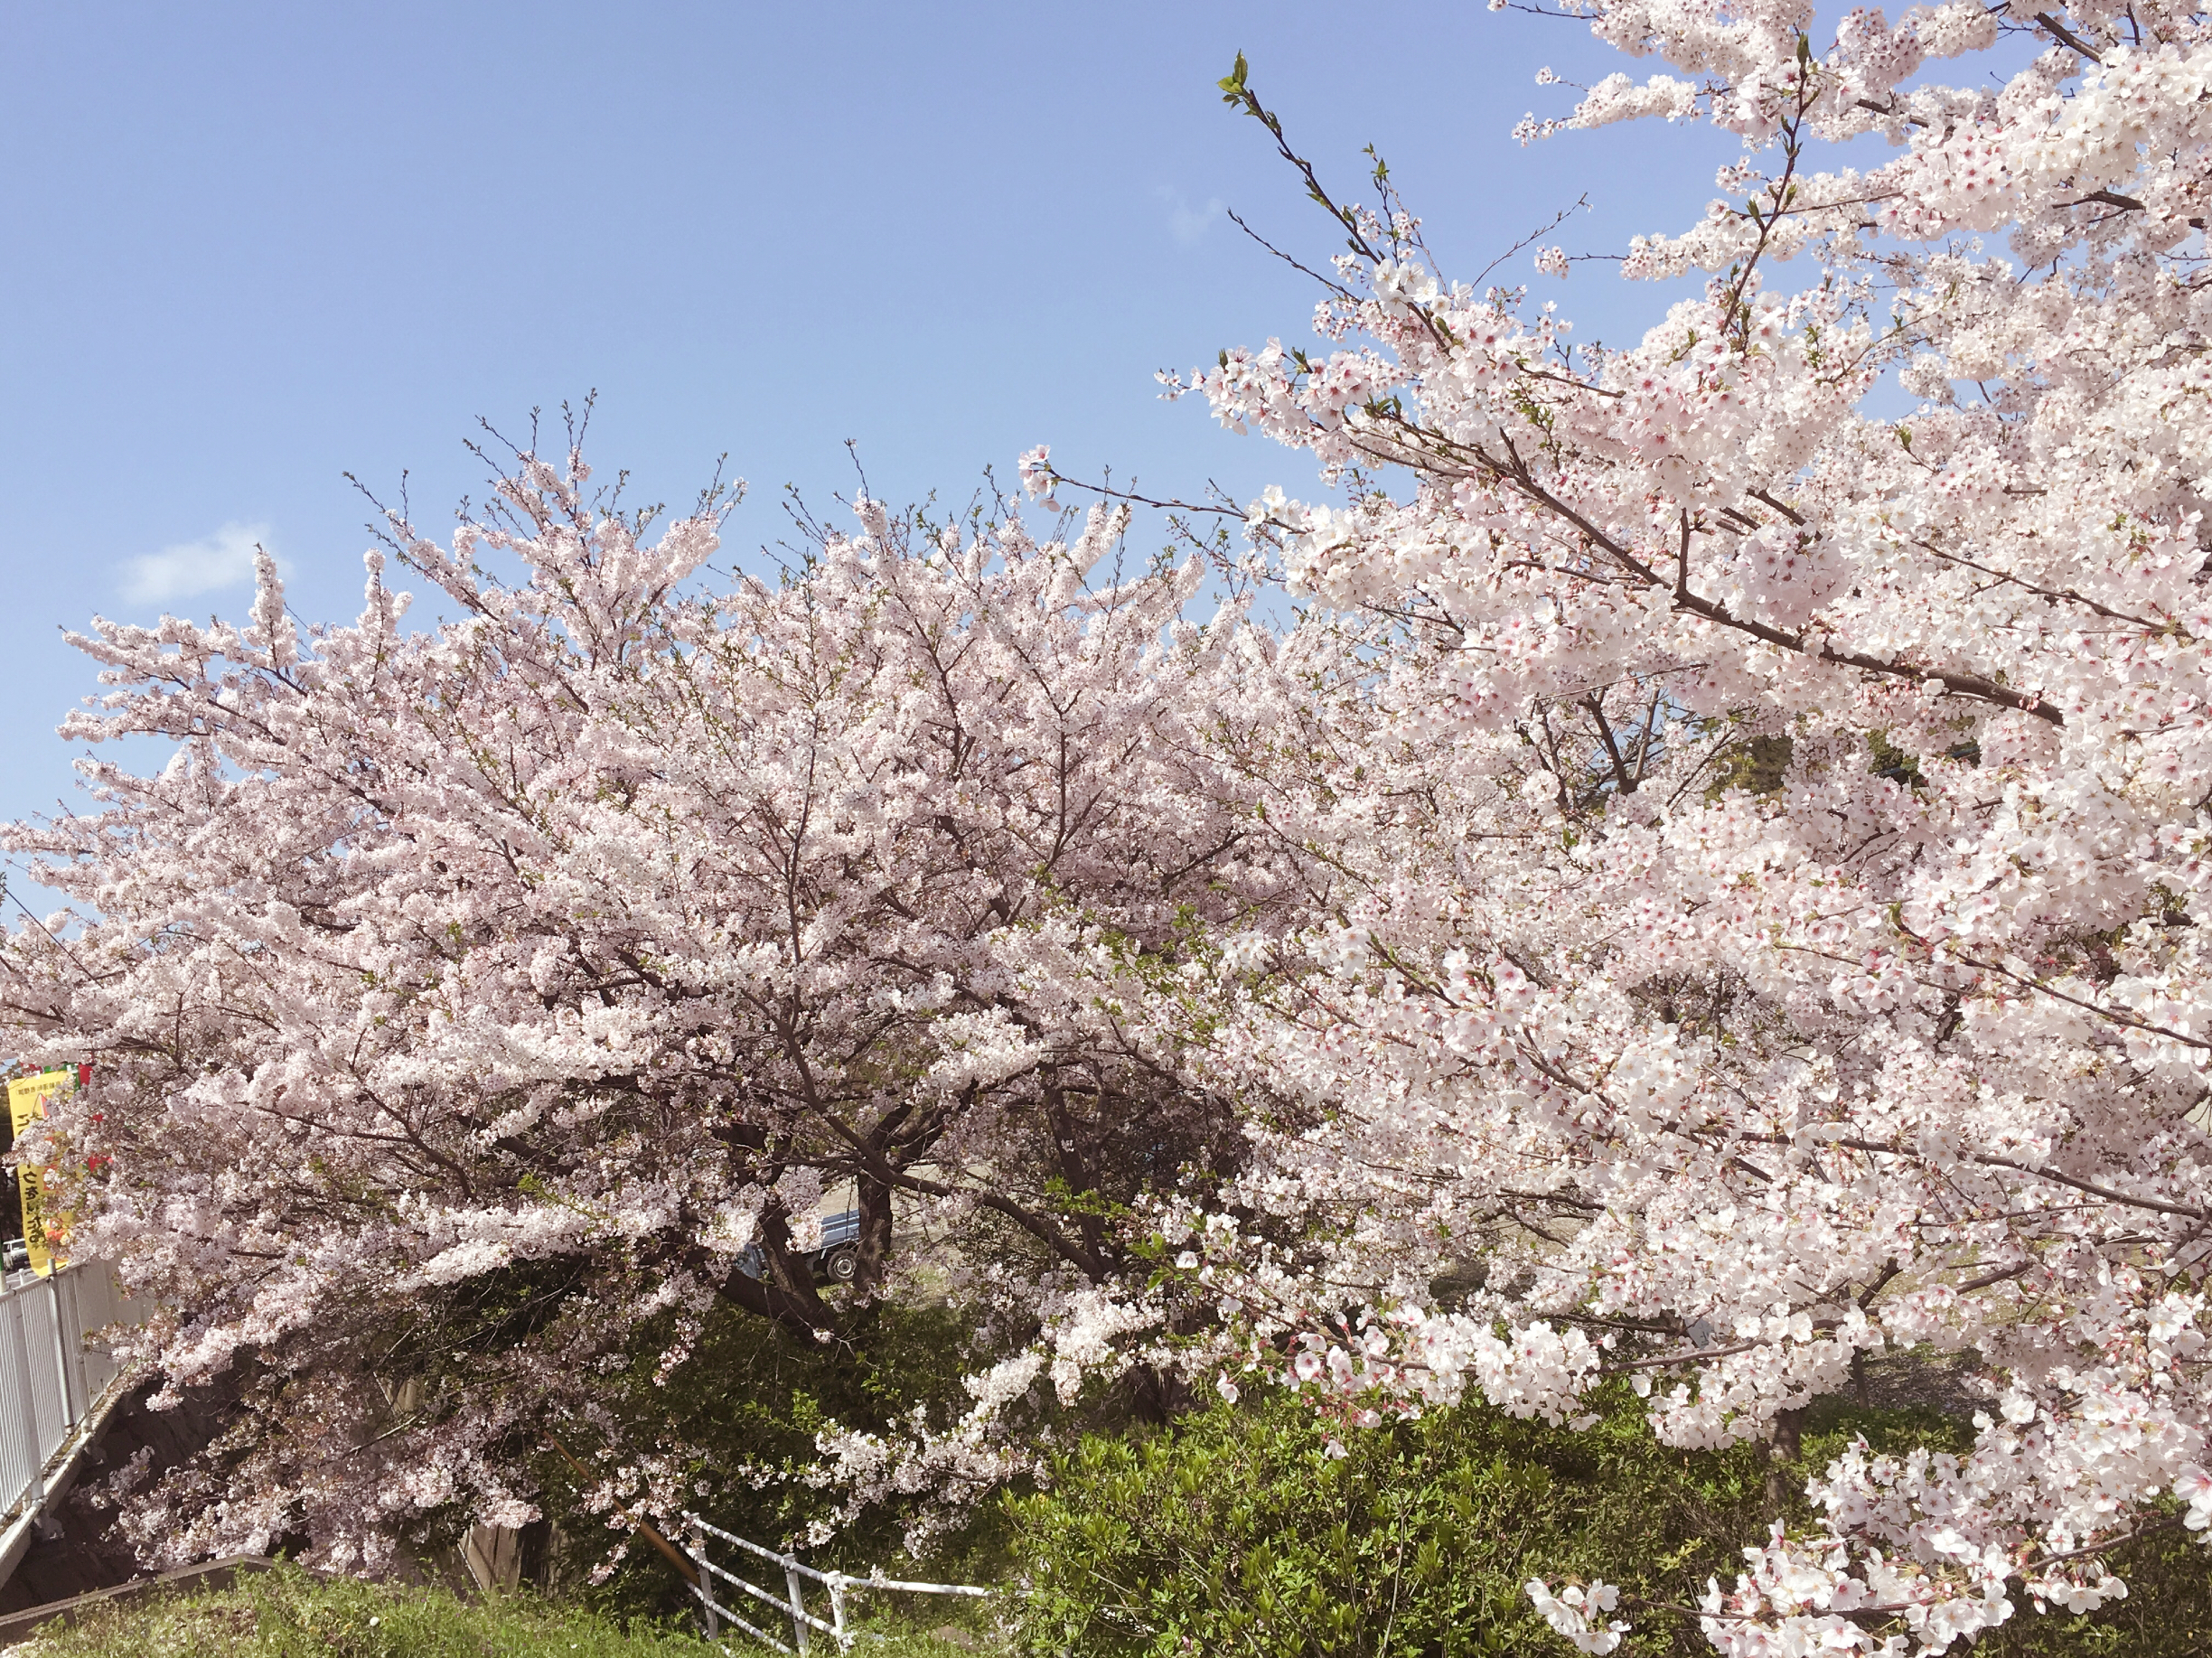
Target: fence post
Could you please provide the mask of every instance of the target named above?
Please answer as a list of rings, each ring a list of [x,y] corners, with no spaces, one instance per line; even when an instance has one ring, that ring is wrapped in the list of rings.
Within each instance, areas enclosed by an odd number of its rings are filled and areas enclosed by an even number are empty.
[[[55,1335],[64,1433],[81,1419],[84,1405],[81,1376],[72,1377],[73,1361],[81,1350],[78,1285],[70,1267],[57,1266],[47,1280],[52,1290]],[[68,1279],[66,1297],[62,1280]],[[65,1298],[70,1312],[64,1313]]]
[[[57,1385],[60,1395],[61,1434],[65,1438],[76,1420],[70,1401],[66,1349],[67,1344],[63,1331],[64,1319],[60,1279],[66,1269],[57,1264],[50,1272],[44,1280],[52,1300]]]
[[[846,1579],[841,1572],[831,1571],[827,1578],[832,1614],[831,1622],[839,1653],[849,1652],[852,1639],[846,1629],[844,1587]]]
[[[809,1629],[804,1620],[805,1615],[801,1586],[794,1555],[786,1554],[781,1558],[784,1568],[796,1647],[801,1658],[806,1658],[810,1651]]]
[[[708,1566],[706,1535],[696,1521],[689,1532],[690,1551],[702,1598],[701,1608],[707,1638],[713,1640],[718,1635],[718,1624],[713,1595],[713,1587]]]

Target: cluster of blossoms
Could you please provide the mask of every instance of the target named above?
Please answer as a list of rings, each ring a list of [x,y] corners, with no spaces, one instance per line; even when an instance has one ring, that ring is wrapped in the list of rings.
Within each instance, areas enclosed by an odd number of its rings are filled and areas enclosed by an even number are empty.
[[[303,1536],[319,1560],[379,1567],[401,1527],[457,1506],[501,1523],[534,1513],[529,1461],[570,1438],[635,1469],[598,1386],[648,1341],[663,1376],[683,1362],[717,1300],[835,1351],[894,1284],[893,1216],[941,1230],[983,1218],[1030,1247],[1030,1326],[1120,1274],[1123,1242],[1099,1217],[1186,1166],[1235,1166],[1241,1145],[1225,1101],[1175,1080],[1098,991],[1121,979],[1138,1005],[1176,936],[1296,901],[1287,868],[1251,856],[1213,735],[1244,666],[1241,618],[1185,624],[1198,567],[1118,567],[1124,513],[1101,508],[1069,539],[1032,542],[1016,517],[927,525],[859,501],[855,534],[824,530],[785,581],[708,581],[722,498],[649,539],[645,520],[595,498],[575,454],[558,466],[522,454],[501,484],[501,511],[440,548],[395,520],[397,556],[441,590],[458,620],[413,632],[374,552],[360,620],[301,634],[268,563],[248,624],[100,625],[79,644],[101,662],[105,694],[67,729],[93,742],[151,735],[174,749],[155,776],[88,762],[98,811],[7,831],[81,907],[82,931],[26,926],[5,943],[6,1000],[32,1054],[89,1054],[92,1082],[45,1131],[97,1174],[68,1195],[78,1250],[109,1258],[161,1309],[131,1343],[173,1391],[230,1374],[249,1406],[220,1482],[192,1472],[146,1497],[141,1529],[173,1554],[229,1551]],[[826,1297],[807,1260],[830,1202],[859,1211],[851,1293]],[[954,1495],[1016,1464],[944,1464]],[[684,1500],[630,1481],[632,1507],[658,1514]]]
[[[177,758],[156,778],[94,766],[101,812],[10,833],[87,912],[70,946],[26,930],[6,946],[7,998],[43,1056],[98,1067],[52,1129],[104,1165],[76,1196],[82,1236],[162,1298],[145,1353],[181,1384],[250,1353],[266,1434],[240,1452],[205,1546],[304,1528],[330,1560],[371,1557],[391,1522],[444,1503],[520,1513],[515,1447],[548,1420],[597,1423],[588,1378],[656,1318],[683,1335],[717,1297],[834,1345],[847,1314],[808,1279],[809,1216],[843,1182],[862,1212],[858,1301],[889,1292],[893,1204],[1020,1237],[1047,1269],[988,1281],[1012,1332],[951,1428],[824,1437],[836,1472],[860,1495],[971,1497],[1021,1466],[1024,1412],[1139,1361],[1237,1392],[1254,1372],[1307,1388],[1345,1424],[1472,1397],[1570,1427],[1620,1377],[1669,1445],[1794,1444],[1806,1407],[1940,1357],[1980,1396],[1964,1455],[1843,1455],[1812,1486],[1818,1523],[1776,1532],[1686,1613],[1728,1653],[1936,1653],[2032,1606],[2087,1609],[2125,1592],[2101,1559],[2149,1527],[2212,1528],[2212,306],[2202,234],[2212,176],[2212,23],[2170,5],[1853,12],[1820,47],[1802,5],[1587,4],[1598,34],[1697,78],[1603,81],[1560,128],[1703,114],[1745,145],[1698,227],[1631,248],[1630,276],[1711,275],[1630,350],[1580,350],[1552,314],[1446,280],[1394,200],[1336,213],[1349,239],[1317,320],[1330,350],[1239,350],[1171,389],[1317,463],[1326,498],[1252,502],[1239,577],[1271,568],[1305,607],[1267,627],[1233,604],[1196,623],[1197,562],[1094,577],[1127,528],[1113,510],[1038,543],[1011,511],[928,526],[869,504],[784,585],[688,585],[715,546],[716,502],[661,535],[586,497],[583,465],[520,458],[497,519],[441,548],[395,524],[398,553],[459,606],[459,622],[408,634],[375,559],[361,621],[298,638],[267,567],[250,626],[98,630],[110,695],[73,733],[168,739]],[[1615,1589],[1532,1585],[1544,1617],[1587,1652],[1620,1642]],[[1815,171],[1813,146],[1878,137],[1898,151],[1882,167]],[[419,1374],[419,1410],[378,1415],[374,1382]],[[1930,65],[1984,52],[2003,75],[1937,85]],[[1162,1269],[1111,1216],[1135,1210],[1176,1255]],[[1020,468],[1040,501],[1066,486],[1040,448]],[[1921,406],[1882,418],[1869,399],[1892,373]]]
[[[1987,1398],[1964,1457],[1843,1457],[1813,1488],[1824,1524],[1748,1552],[1745,1576],[1706,1595],[1702,1626],[1725,1652],[1937,1652],[2031,1603],[2085,1609],[2125,1591],[2098,1556],[2148,1526],[2207,1527],[2205,1283],[2212,1240],[2212,963],[2206,948],[2212,679],[2212,312],[2202,231],[2212,196],[2212,24],[2183,7],[1853,12],[1822,48],[1800,7],[1589,5],[1596,33],[1699,78],[1602,82],[1562,126],[1702,113],[1746,146],[1699,227],[1632,249],[1630,276],[1711,275],[1632,350],[1574,350],[1552,316],[1445,281],[1393,203],[1337,211],[1352,241],[1319,322],[1338,350],[1233,351],[1170,390],[1204,397],[1223,423],[1310,452],[1338,500],[1255,502],[1248,528],[1319,610],[1398,622],[1363,697],[1318,702],[1313,748],[1340,765],[1269,803],[1275,825],[1331,849],[1337,886],[1322,926],[1223,943],[1201,1063],[1216,1086],[1252,1101],[1254,1153],[1214,1229],[1184,1206],[1227,1351],[1348,1398],[1486,1399],[1556,1422],[1598,1381],[1626,1375],[1668,1444],[1794,1443],[1802,1411],[1822,1395],[1874,1392],[1911,1355],[1953,1355]],[[1334,1318],[1389,1338],[1308,1364],[1283,1340]],[[1878,169],[1816,172],[1814,145],[1876,135],[1900,152]],[[1959,88],[1918,79],[1935,61],[2000,49],[2012,72]],[[1873,417],[1868,396],[1891,370],[1922,403],[1909,416]],[[1590,1640],[1573,1602],[1534,1590],[1557,1627]]]
[[[1618,1591],[1613,1587],[1596,1580],[1586,1586],[1570,1586],[1555,1594],[1542,1580],[1531,1580],[1525,1588],[1537,1609],[1555,1631],[1567,1637],[1580,1652],[1603,1654],[1616,1650],[1629,1625],[1620,1619],[1597,1623],[1618,1605]]]

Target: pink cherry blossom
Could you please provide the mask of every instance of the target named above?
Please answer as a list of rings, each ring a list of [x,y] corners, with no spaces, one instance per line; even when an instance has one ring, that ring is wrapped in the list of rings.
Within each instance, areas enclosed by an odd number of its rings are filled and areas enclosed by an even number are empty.
[[[1040,545],[1012,513],[928,523],[866,501],[781,581],[716,577],[717,501],[661,531],[589,496],[582,461],[517,457],[492,514],[438,546],[395,522],[392,542],[456,619],[411,633],[377,554],[357,623],[298,632],[269,567],[246,623],[93,629],[105,690],[72,738],[160,738],[174,755],[155,776],[90,763],[96,810],[9,832],[78,911],[7,941],[7,1000],[30,1059],[96,1067],[27,1149],[68,1177],[80,1234],[161,1305],[137,1352],[177,1386],[251,1358],[268,1438],[242,1451],[216,1504],[177,1487],[146,1511],[184,1554],[309,1532],[321,1560],[376,1566],[398,1524],[442,1504],[512,1516],[531,1498],[511,1447],[595,1414],[590,1379],[658,1319],[672,1366],[717,1297],[835,1346],[841,1320],[800,1260],[818,1205],[850,1188],[864,1221],[859,1297],[899,1294],[893,1204],[951,1233],[986,1214],[1036,1251],[1020,1270],[979,1255],[965,1282],[989,1319],[969,1405],[951,1419],[826,1430],[820,1479],[864,1502],[966,1503],[1037,1461],[1036,1413],[1134,1365],[1298,1384],[1337,1429],[1468,1399],[1571,1428],[1623,1377],[1667,1444],[1795,1443],[1802,1411],[1895,1365],[1955,1360],[1982,1403],[1964,1455],[1848,1448],[1811,1482],[1816,1524],[1775,1531],[1686,1613],[1720,1652],[1931,1653],[2038,1608],[2092,1609],[2126,1593],[2104,1557],[2146,1526],[2209,1522],[2206,1228],[2212,1223],[2212,24],[2170,5],[1857,10],[1816,41],[1803,6],[1584,3],[1598,37],[1673,70],[1610,77],[1524,139],[1651,116],[1708,121],[1742,147],[1697,223],[1622,248],[1630,278],[1707,277],[1628,344],[1584,347],[1557,312],[1451,279],[1401,201],[1334,205],[1316,351],[1272,339],[1166,383],[1318,474],[1255,500],[1218,567],[1240,597],[1209,610],[1200,560],[1129,567],[1120,510]],[[544,1297],[541,1322],[433,1363],[418,1331],[458,1327],[490,1284]],[[682,1505],[667,1447],[607,1445],[604,1504]],[[1620,1641],[1611,1591],[1533,1583],[1538,1609],[1586,1652]],[[1121,1230],[1054,1194],[1111,1187],[1139,1220]],[[1037,448],[1021,478],[1050,511],[1064,479]],[[1265,625],[1244,604],[1266,578],[1292,599]]]
[[[1271,497],[1247,522],[1320,628],[1368,620],[1372,671],[1312,709],[1314,783],[1269,809],[1277,833],[1333,851],[1332,915],[1293,934],[1224,942],[1203,1060],[1224,1087],[1274,1102],[1206,1249],[1205,1294],[1234,1308],[1221,1342],[1264,1365],[1339,1326],[1389,1332],[1389,1351],[1306,1383],[1356,1399],[1460,1400],[1571,1422],[1593,1382],[1627,1375],[1663,1440],[1690,1447],[1791,1435],[1803,1407],[1913,1354],[1975,1354],[1989,1402],[1965,1457],[1846,1455],[1814,1484],[1823,1525],[1771,1540],[1733,1592],[1714,1587],[1703,1626],[1725,1652],[1938,1650],[2035,1602],[2085,1609],[2125,1592],[2097,1559],[2175,1495],[2203,1523],[2206,1223],[2212,1219],[2212,978],[2200,912],[2210,846],[2212,369],[2202,233],[2212,204],[2212,33],[2196,13],[2097,6],[2014,16],[1965,5],[1850,14],[1823,44],[1798,8],[1589,5],[1596,33],[1682,72],[1599,82],[1564,123],[1527,124],[1524,137],[1649,116],[1708,119],[1746,145],[1698,225],[1630,244],[1629,276],[1711,276],[1626,348],[1579,347],[1557,314],[1450,281],[1395,202],[1333,207],[1352,241],[1319,317],[1332,351],[1233,350],[1169,389],[1203,397],[1223,424],[1310,453],[1336,493]],[[1873,135],[1893,158],[1819,170],[1820,146]],[[2001,32],[2039,37],[2042,54],[1982,73]],[[1878,417],[1869,398],[1892,370],[1920,407]],[[1472,1288],[1438,1307],[1429,1287],[1473,1270]]]
[[[857,1305],[896,1292],[893,1213],[942,1230],[987,1213],[1038,1251],[1008,1315],[1019,1334],[1053,1320],[1054,1383],[1073,1388],[1136,1316],[1092,1292],[1125,1270],[1123,1240],[1051,1196],[1060,1187],[1133,1196],[1146,1172],[1240,1144],[1224,1101],[1179,1084],[1098,987],[1125,973],[1131,1003],[1182,928],[1251,923],[1297,899],[1281,860],[1252,856],[1242,784],[1212,745],[1265,642],[1181,621],[1204,567],[1123,563],[1124,511],[1101,507],[1070,542],[1034,543],[1017,518],[928,525],[857,501],[858,534],[824,529],[784,579],[703,580],[726,497],[659,529],[592,494],[579,454],[558,467],[525,452],[497,483],[496,511],[438,547],[394,519],[398,558],[440,590],[455,621],[412,632],[376,550],[355,623],[299,631],[267,560],[248,623],[98,624],[76,642],[100,664],[103,693],[67,730],[91,744],[151,735],[174,753],[152,776],[107,758],[85,763],[96,810],[6,831],[80,907],[72,940],[31,925],[5,941],[10,1011],[33,1054],[89,1058],[92,1081],[33,1154],[70,1178],[77,1249],[108,1257],[158,1309],[130,1349],[177,1391],[250,1360],[257,1438],[234,1448],[220,1502],[184,1476],[141,1510],[141,1533],[169,1558],[255,1548],[304,1532],[318,1561],[378,1568],[399,1527],[446,1505],[511,1518],[533,1494],[521,1466],[557,1432],[611,1458],[602,1503],[665,1516],[689,1499],[649,1467],[680,1466],[667,1446],[616,1444],[595,1382],[655,1328],[662,1372],[681,1363],[717,1298],[830,1347],[857,1306],[826,1300],[807,1265],[825,1203],[859,1210]],[[942,1464],[940,1484],[970,1492],[1025,1463],[996,1447]],[[1024,1359],[977,1395],[986,1421],[1024,1393],[1041,1364]]]

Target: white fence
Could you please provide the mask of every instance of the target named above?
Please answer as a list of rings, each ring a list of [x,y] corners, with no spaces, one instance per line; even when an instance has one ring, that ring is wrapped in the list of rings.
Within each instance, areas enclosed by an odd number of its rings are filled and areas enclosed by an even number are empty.
[[[25,1272],[10,1273],[0,1293],[0,1514],[33,1512],[44,1500],[45,1470],[117,1381],[117,1366],[108,1351],[86,1340],[89,1334],[114,1325],[141,1320],[121,1295],[108,1265],[90,1261],[62,1267],[45,1279]]]
[[[782,1553],[717,1528],[687,1513],[683,1517],[689,1532],[687,1550],[698,1575],[693,1592],[700,1601],[709,1639],[718,1635],[718,1622],[725,1621],[779,1651],[791,1654],[795,1648],[715,1600],[711,1587],[715,1578],[775,1609],[777,1622],[788,1621],[797,1654],[810,1653],[810,1629],[831,1636],[839,1653],[848,1652],[856,1636],[848,1623],[848,1595],[854,1591],[891,1591],[985,1598],[994,1591],[981,1587],[904,1581],[820,1571]],[[711,1536],[782,1569],[786,1591],[780,1595],[757,1586],[710,1560],[707,1541]],[[811,1579],[826,1588],[831,1616],[827,1622],[806,1609],[801,1579]]]

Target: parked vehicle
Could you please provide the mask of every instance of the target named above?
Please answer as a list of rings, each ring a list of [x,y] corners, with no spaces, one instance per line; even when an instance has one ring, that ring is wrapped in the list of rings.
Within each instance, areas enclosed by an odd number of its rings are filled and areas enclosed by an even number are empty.
[[[821,1217],[821,1244],[808,1253],[807,1258],[816,1280],[835,1285],[850,1285],[857,1271],[860,1227],[860,1213],[856,1209]],[[747,1248],[738,1259],[738,1270],[757,1279],[764,1275],[764,1258],[757,1243]]]

